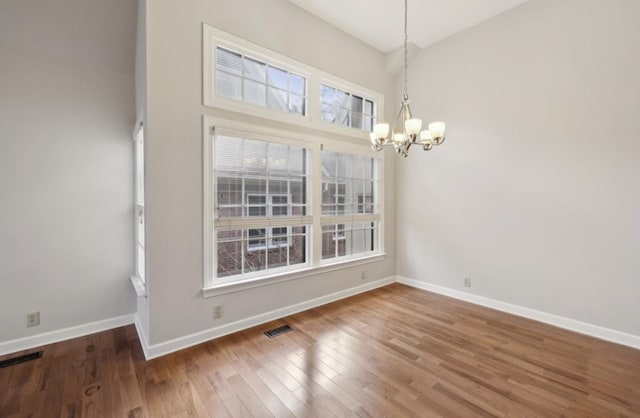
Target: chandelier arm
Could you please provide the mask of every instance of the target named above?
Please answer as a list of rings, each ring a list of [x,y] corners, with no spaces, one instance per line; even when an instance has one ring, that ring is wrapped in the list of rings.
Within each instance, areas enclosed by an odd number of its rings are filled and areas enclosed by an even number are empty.
[[[406,158],[410,149],[413,144],[421,145],[424,151],[429,151],[435,146],[440,145],[445,139],[444,132],[445,126],[444,122],[433,122],[429,124],[429,129],[421,131],[422,121],[419,119],[414,119],[412,115],[409,103],[408,90],[408,0],[404,0],[404,4],[405,8],[404,13],[404,42],[403,46],[404,50],[404,87],[401,106],[397,116],[391,126],[385,123],[376,125],[374,131],[370,133],[371,147],[376,151],[381,151],[384,146],[393,146],[396,153]],[[382,132],[385,133],[383,138]]]

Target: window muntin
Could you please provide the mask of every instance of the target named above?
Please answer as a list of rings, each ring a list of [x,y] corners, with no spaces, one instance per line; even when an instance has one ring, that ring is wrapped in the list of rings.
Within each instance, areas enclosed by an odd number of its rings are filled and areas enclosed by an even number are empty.
[[[384,96],[363,86],[355,84],[228,33],[219,30],[207,24],[203,24],[203,105],[268,119],[278,123],[283,123],[311,128],[357,138],[369,142],[367,126],[371,126],[384,112]],[[357,99],[352,103],[343,103],[342,112],[349,111],[349,125],[345,126],[324,121],[322,117],[321,94],[323,84],[348,93]],[[280,90],[285,90],[279,70],[298,76],[287,79],[287,106],[296,111],[303,110],[301,114],[278,110],[284,107],[284,100],[279,101],[275,98]],[[218,73],[218,48],[233,53],[230,57],[222,57],[222,67]],[[350,128],[350,124],[360,127],[360,114],[362,114],[362,129]],[[359,107],[360,101],[356,98],[363,98],[362,111]],[[271,87],[271,102],[269,102],[269,89],[264,86]],[[270,65],[273,69],[271,73],[267,70]],[[371,122],[368,115],[373,115]]]
[[[337,125],[359,129],[364,131],[371,132],[376,122],[376,103],[373,99],[365,98],[363,95],[339,89],[326,84],[321,84],[321,104],[322,120]]]
[[[218,46],[216,50],[216,94],[222,97],[239,101],[284,112],[305,116],[307,99],[306,92],[306,78],[300,75],[282,68],[228,49]]]
[[[236,276],[240,278],[267,272],[279,271],[308,262],[308,226],[301,223],[308,212],[309,199],[307,195],[308,169],[308,151],[303,147],[222,135],[214,135],[214,155],[215,213],[217,278]]]

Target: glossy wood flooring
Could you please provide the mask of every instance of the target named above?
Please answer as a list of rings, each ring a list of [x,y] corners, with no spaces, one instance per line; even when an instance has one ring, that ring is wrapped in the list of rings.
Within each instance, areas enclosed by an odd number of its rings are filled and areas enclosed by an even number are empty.
[[[375,417],[434,416],[457,417],[496,416],[529,417],[565,416],[581,417],[640,416],[640,351],[620,346],[397,284],[385,287],[147,362],[143,358],[133,326],[129,326],[44,347],[44,358],[0,369],[0,417],[271,417]],[[269,340],[262,332],[287,322],[296,330]]]

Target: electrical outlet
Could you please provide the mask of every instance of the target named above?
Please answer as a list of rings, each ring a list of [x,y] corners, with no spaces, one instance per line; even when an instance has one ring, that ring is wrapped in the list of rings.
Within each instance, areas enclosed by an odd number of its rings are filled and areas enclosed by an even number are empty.
[[[472,287],[471,286],[471,278],[465,278],[464,281],[464,286],[468,288]]]
[[[223,307],[222,305],[218,305],[214,307],[214,310],[213,315],[214,319],[218,319],[222,318],[224,313]]]
[[[36,312],[28,313],[26,316],[27,327],[32,327],[36,326],[40,324],[40,311]]]
[[[361,271],[361,280],[365,280],[366,278],[366,276],[365,271]]]

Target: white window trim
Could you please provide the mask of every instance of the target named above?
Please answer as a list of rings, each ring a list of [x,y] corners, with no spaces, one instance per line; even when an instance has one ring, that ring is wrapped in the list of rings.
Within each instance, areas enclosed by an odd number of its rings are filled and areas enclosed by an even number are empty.
[[[139,244],[138,228],[137,224],[142,216],[145,226],[145,235],[146,233],[146,219],[145,206],[141,206],[137,204],[136,186],[134,183],[134,274],[130,276],[131,282],[138,296],[147,296],[147,286],[146,277],[141,277],[139,273],[140,269],[138,258]],[[144,127],[143,120],[143,116],[140,116],[136,122],[133,132],[132,137],[134,160],[134,181],[137,182],[138,170],[136,163],[138,134],[143,131]],[[144,265],[145,276],[147,271],[146,264],[146,238],[145,236],[144,260],[145,266]],[[143,182],[147,179],[143,171]],[[144,143],[144,135],[143,138],[143,153],[145,148]],[[143,189],[146,187],[143,183]],[[145,164],[142,165],[146,168]]]
[[[382,120],[384,115],[384,95],[357,84],[345,80],[230,34],[203,23],[203,105],[273,120],[280,122],[301,126],[364,140],[369,144],[369,132],[353,128],[336,125],[322,120],[321,107],[321,84],[326,84],[343,89],[352,94],[372,100],[376,103],[376,120]],[[216,87],[216,50],[218,46],[238,51],[270,64],[282,66],[286,70],[291,71],[306,78],[306,116],[301,116],[215,95]]]
[[[335,139],[325,138],[257,125],[245,122],[203,115],[203,211],[204,221],[203,236],[204,262],[203,295],[209,297],[309,276],[347,267],[383,260],[385,256],[384,241],[385,230],[383,212],[384,180],[384,160],[366,144]],[[311,205],[309,209],[310,215],[302,216],[296,224],[310,224],[314,233],[308,231],[309,245],[306,263],[292,266],[271,274],[267,273],[233,280],[215,279],[215,226],[212,199],[213,194],[212,134],[214,129],[223,131],[225,135],[235,135],[251,139],[264,140],[305,147],[310,150],[311,156],[310,160],[309,189]],[[378,214],[355,214],[336,216],[321,216],[321,201],[313,197],[321,195],[322,180],[321,169],[322,149],[371,157],[378,159]],[[366,222],[367,221],[378,221],[377,251],[322,260],[322,225],[332,223]],[[239,221],[231,219],[230,224]],[[248,222],[245,218],[240,222]],[[253,226],[248,224],[245,228]]]

